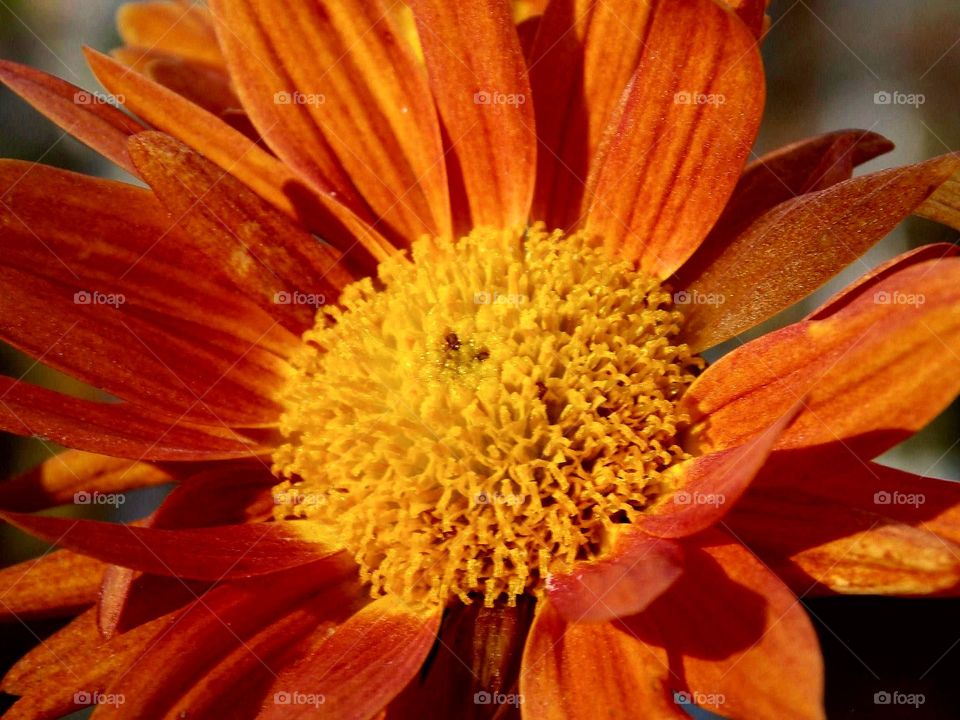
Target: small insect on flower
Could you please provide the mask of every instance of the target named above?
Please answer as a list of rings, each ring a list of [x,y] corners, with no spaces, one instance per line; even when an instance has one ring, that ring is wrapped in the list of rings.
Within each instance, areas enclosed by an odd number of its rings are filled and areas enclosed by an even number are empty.
[[[952,245],[928,245],[878,266],[804,319],[752,340],[708,365],[703,353],[806,298],[914,212],[960,226],[953,176],[960,168],[957,154],[852,179],[853,167],[892,148],[880,135],[854,129],[809,138],[745,165],[764,110],[764,0],[451,1],[214,1],[127,3],[118,14],[122,48],[86,56],[113,103],[74,102],[78,87],[4,60],[0,80],[59,125],[142,181],[131,185],[11,160],[0,161],[0,281],[5,289],[0,338],[119,401],[92,402],[0,377],[0,428],[73,448],[0,487],[0,519],[63,548],[0,573],[0,598],[8,618],[81,614],[13,666],[2,687],[17,698],[9,717],[50,719],[95,702],[95,718],[682,718],[693,704],[736,718],[823,718],[823,667],[816,635],[796,593],[958,594],[960,565],[957,485],[884,467],[873,460],[934,418],[960,391],[960,259]],[[31,514],[80,496],[121,498],[130,489],[176,483],[154,514],[132,525]],[[76,295],[124,298],[118,303],[75,302]]]

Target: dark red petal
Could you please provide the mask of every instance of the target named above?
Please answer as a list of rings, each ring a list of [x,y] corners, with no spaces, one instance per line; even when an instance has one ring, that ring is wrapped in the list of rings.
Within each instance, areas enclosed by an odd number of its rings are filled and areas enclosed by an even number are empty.
[[[98,403],[74,398],[0,376],[0,429],[19,435],[44,438],[65,446],[96,453],[142,460],[200,461],[233,458],[248,458],[269,454],[270,446],[257,443],[230,430],[154,418],[127,404]]]
[[[654,537],[633,529],[621,534],[609,556],[597,561],[580,563],[568,574],[551,575],[547,580],[547,594],[553,607],[567,622],[602,622],[640,612],[675,582],[683,571],[683,556],[681,546],[670,540]]]
[[[156,529],[96,521],[37,516],[0,511],[0,518],[43,540],[107,562],[153,574],[210,581],[266,575],[328,558],[339,552],[338,548],[317,538],[307,523],[287,522],[260,523],[177,530]]]

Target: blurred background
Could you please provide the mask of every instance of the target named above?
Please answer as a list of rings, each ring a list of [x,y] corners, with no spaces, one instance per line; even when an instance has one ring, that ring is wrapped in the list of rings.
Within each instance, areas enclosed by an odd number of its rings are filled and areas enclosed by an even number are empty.
[[[898,148],[861,168],[858,173],[913,163],[960,147],[960,4],[955,0],[772,0],[772,25],[764,44],[768,83],[767,115],[754,153],[758,155],[810,135],[843,128],[860,128],[886,135]],[[954,680],[960,672],[960,604],[950,599],[899,600],[880,598],[835,598],[804,602],[817,625],[827,662],[829,717],[910,718],[960,717],[960,699]],[[35,66],[91,90],[99,89],[82,59],[81,43],[106,51],[119,44],[112,23],[118,0],[0,0],[0,57]],[[0,156],[35,161],[81,172],[129,180],[116,168],[54,126],[5,89],[0,89]],[[960,406],[956,403],[923,432],[881,459],[885,463],[934,477],[960,479]],[[912,217],[851,268],[801,307],[783,314],[741,338],[749,338],[803,316],[813,306],[867,269],[907,249],[932,242],[957,242],[956,232]],[[0,344],[0,373],[82,396],[94,396],[91,391]],[[59,450],[48,443],[0,434],[0,477],[23,471]],[[41,624],[0,628],[0,669],[55,626]],[[0,566],[16,562],[41,551],[42,546],[0,527]],[[163,491],[132,492],[120,511],[123,518],[143,517],[156,504]],[[926,703],[918,708],[874,705],[874,692],[924,693]],[[882,103],[880,93],[914,96],[909,103]],[[67,509],[90,516],[94,509]]]

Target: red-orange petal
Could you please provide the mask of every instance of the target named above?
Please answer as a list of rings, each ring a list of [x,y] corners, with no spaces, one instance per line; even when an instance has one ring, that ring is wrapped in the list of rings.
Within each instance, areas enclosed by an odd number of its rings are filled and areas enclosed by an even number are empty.
[[[532,218],[546,222],[549,227],[571,228],[579,220],[588,171],[623,91],[634,72],[642,54],[654,4],[627,0],[556,0],[548,5],[539,23],[539,30],[529,55],[530,79],[534,100],[539,143],[537,181]]]
[[[298,336],[313,326],[318,307],[326,303],[336,303],[341,289],[356,278],[346,268],[344,255],[329,246],[324,245],[233,177],[174,139],[162,133],[150,132],[137,135],[130,142],[131,157],[145,180],[152,187],[179,227],[192,238],[198,249],[214,261],[245,295]]]
[[[540,602],[524,651],[519,685],[524,716],[544,720],[587,720],[628,717],[641,707],[645,717],[685,719],[689,717],[673,699],[670,687],[676,684],[676,678],[671,678],[668,655],[662,644],[640,642],[618,621],[594,624],[569,624],[549,601]]]
[[[271,448],[248,439],[229,429],[201,426],[151,416],[127,404],[101,403],[82,400],[8,378],[0,377],[0,429],[17,435],[39,437],[79,450],[137,460],[156,460],[195,461],[258,457],[269,453]]]
[[[132,174],[137,174],[127,154],[126,142],[129,136],[144,129],[141,124],[98,96],[44,72],[8,61],[0,60],[0,80],[12,90],[63,129]]]
[[[54,720],[81,709],[88,704],[82,700],[104,691],[111,679],[135,661],[158,635],[162,634],[170,625],[171,617],[163,617],[128,633],[105,641],[98,634],[94,617],[94,611],[90,609],[57,633],[46,639],[32,651],[18,661],[3,680],[2,689],[8,693],[22,696],[3,717],[15,720]]]
[[[104,569],[103,562],[67,551],[54,551],[43,556],[0,569],[0,620],[69,616],[95,603]]]
[[[747,717],[758,720],[778,720],[787,717],[803,720],[823,720],[824,671],[816,633],[801,603],[782,581],[740,544],[718,535],[699,552],[688,553],[689,566],[683,582],[676,584],[648,613],[627,621],[640,636],[661,636],[667,650],[681,658],[677,673],[687,681],[683,690],[700,706],[729,717]]]
[[[869,131],[853,129],[831,132],[799,141],[775,150],[760,157],[745,168],[724,210],[707,239],[688,262],[693,269],[703,262],[702,258],[711,256],[770,209],[803,194],[823,190],[851,178],[854,168],[893,149],[894,144],[882,136]],[[682,268],[679,275],[695,273]]]
[[[716,298],[714,303],[693,303],[685,307],[684,337],[694,350],[702,350],[738,334],[804,298],[860,256],[895,227],[960,168],[960,154],[951,154],[910,166],[883,171],[843,182],[821,191],[803,195],[774,207],[743,230],[723,243],[715,243],[680,271],[676,287],[694,296]]]
[[[724,0],[724,2],[732,8],[758,39],[762,37],[766,30],[769,20],[766,14],[766,10],[770,3],[770,0]]]
[[[960,483],[921,477],[881,465],[859,461],[841,450],[797,459],[794,453],[776,453],[755,486],[726,520],[733,531],[762,556],[797,591],[809,596],[827,593],[917,595],[936,593],[960,594]]]
[[[683,573],[683,555],[680,545],[667,539],[653,537],[645,533],[632,529],[621,534],[609,556],[597,561],[578,563],[570,573],[550,575],[546,582],[547,595],[553,608],[568,622],[603,622],[642,611],[671,585]]]
[[[586,229],[603,237],[608,247],[621,256],[636,260],[642,269],[661,278],[669,277],[697,248],[719,216],[736,183],[759,126],[764,96],[763,69],[755,37],[733,13],[711,0],[657,3],[644,46],[643,55],[605,136],[588,178]]]
[[[148,2],[131,2],[120,6],[117,15],[117,26],[120,36],[126,44],[167,52],[215,66],[223,66],[224,61],[217,42],[210,11],[198,4],[159,0]]]
[[[292,217],[301,220],[305,225],[342,250],[350,248],[358,241],[377,258],[382,259],[393,253],[393,246],[364,219],[337,198],[325,193],[317,193],[306,187],[298,174],[244,135],[205,110],[102,53],[87,49],[86,53],[89,64],[101,83],[116,95],[123,96],[126,107],[158,129],[166,132],[180,140],[240,180],[268,202]]]
[[[672,468],[670,472],[680,476],[676,485],[678,489],[664,500],[638,516],[634,524],[645,533],[662,538],[680,538],[700,532],[716,524],[727,514],[746,491],[786,429],[803,406],[798,402],[764,430],[742,445],[693,458]]]
[[[303,523],[289,522],[258,523],[177,530],[155,529],[115,523],[39,516],[0,511],[0,519],[46,541],[107,562],[158,575],[211,581],[267,575],[329,558],[339,552],[339,548],[310,534]]]
[[[682,400],[698,426],[694,435],[701,446],[715,450],[734,446],[757,434],[803,397],[803,409],[778,443],[780,449],[839,443],[861,457],[872,458],[914,433],[950,403],[960,389],[960,312],[960,259],[951,257],[907,266],[847,298],[844,305],[822,319],[803,321],[753,341],[722,358],[696,380]]]
[[[528,222],[535,178],[537,145],[533,104],[525,62],[507,0],[477,0],[467,3],[452,3],[445,0],[411,0],[429,75],[430,85],[451,143],[449,170],[459,166],[473,225],[511,228],[523,226]]]
[[[60,453],[41,463],[33,469],[18,476],[0,482],[0,508],[22,512],[30,512],[75,501],[75,493],[81,491],[107,493],[123,492],[132,489],[164,484],[176,480],[174,467],[74,450],[69,450]]]
[[[342,168],[375,214],[394,236],[409,242],[423,234],[451,236],[449,193],[438,119],[423,67],[397,39],[403,33],[383,0],[344,0],[323,6],[298,3],[281,5],[265,0],[215,0],[211,3],[221,42],[239,94],[254,124],[279,157],[322,190],[339,185],[328,180],[328,171],[321,159],[329,155],[329,162]]]
[[[440,622],[441,610],[414,610],[400,600],[383,596],[360,610],[295,664],[280,674],[272,687],[273,697],[269,697],[259,717],[265,720],[285,720],[316,717],[316,705],[308,703],[286,703],[283,698],[297,694],[323,698],[321,709],[325,715],[343,720],[364,720],[373,717],[389,703],[418,672],[435,641]]]

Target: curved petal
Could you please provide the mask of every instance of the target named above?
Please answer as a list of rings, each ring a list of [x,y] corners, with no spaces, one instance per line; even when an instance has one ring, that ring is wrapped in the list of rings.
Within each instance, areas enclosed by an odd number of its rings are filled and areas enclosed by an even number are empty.
[[[161,133],[141,133],[131,140],[130,151],[134,162],[172,216],[205,255],[213,260],[245,295],[298,336],[313,326],[318,306],[336,302],[342,289],[355,279],[346,266],[349,261],[338,251],[321,243],[234,178],[172,138]]]
[[[822,720],[825,716],[823,706],[824,670],[815,630],[796,596],[768,569],[742,545],[718,535],[698,553],[690,553],[689,582],[677,585],[646,615],[638,616],[635,630],[641,634],[656,626],[668,649],[680,655],[688,696],[701,706],[730,717],[772,720],[788,717],[800,720]]]
[[[754,34],[759,40],[768,29],[769,19],[766,15],[766,10],[770,3],[770,0],[723,0],[734,10],[744,23]]]
[[[828,593],[917,595],[960,591],[960,483],[922,477],[873,463],[864,463],[841,451],[798,459],[794,453],[777,453],[753,488],[728,518],[729,526],[781,574],[799,592],[812,595]]]
[[[803,194],[824,190],[840,182],[851,179],[855,167],[893,149],[893,143],[878,134],[864,130],[842,130],[808,138],[767,153],[748,165],[741,176],[723,212],[706,240],[687,263],[695,269],[704,257],[711,257],[762,215],[776,206]],[[694,274],[694,271],[682,268],[677,275]]]
[[[155,529],[107,522],[38,516],[0,511],[0,519],[46,541],[107,562],[157,575],[212,581],[267,575],[330,558],[339,552],[339,548],[320,538],[305,523],[287,522],[260,523],[177,530]]]
[[[177,138],[240,180],[268,202],[305,225],[342,250],[350,249],[358,242],[377,259],[384,259],[394,251],[393,246],[368,223],[362,209],[353,209],[339,200],[350,199],[312,191],[305,186],[297,174],[248,138],[205,110],[101,53],[86,49],[88,62],[100,82],[115,94],[124,98],[125,106],[155,127]]]
[[[57,633],[41,642],[37,647],[18,661],[3,680],[2,689],[7,693],[23,696],[5,715],[9,718],[28,720],[38,719],[52,720],[77,711],[90,703],[82,701],[104,691],[112,678],[136,660],[156,638],[167,630],[172,618],[168,616],[160,618],[129,633],[107,640],[100,637],[95,624],[94,611],[90,609]]]
[[[19,435],[44,438],[65,446],[96,453],[138,460],[198,461],[256,457],[269,454],[270,449],[229,429],[195,425],[179,421],[158,419],[126,404],[97,403],[78,399],[0,376],[0,429]]]
[[[450,204],[439,124],[423,67],[396,39],[402,32],[383,0],[342,0],[336,3],[292,3],[279,6],[267,0],[214,0],[211,5],[224,51],[243,104],[266,141],[287,164],[297,169],[323,191],[329,184],[336,189],[343,183],[329,182],[329,164],[340,166],[375,214],[399,238],[411,241],[423,234],[451,236]]]
[[[544,11],[529,59],[530,74],[539,143],[537,181],[532,217],[545,222],[548,227],[570,228],[579,220],[588,171],[623,91],[637,67],[648,34],[653,4],[628,0],[553,0]]]
[[[67,82],[41,71],[4,60],[0,60],[0,81],[59,126],[130,173],[137,175],[127,152],[126,143],[129,136],[143,130],[144,126],[101,98]]]
[[[919,215],[941,223],[955,229],[960,229],[960,180],[956,175],[939,187],[915,212]]]
[[[122,719],[133,717],[152,720],[168,717],[169,710],[180,699],[180,694],[230,656],[236,649],[287,614],[297,612],[305,602],[336,585],[341,579],[340,574],[330,577],[311,566],[263,578],[219,585],[193,602],[185,611],[177,614],[175,628],[146,650],[131,670],[118,676],[107,688],[107,693],[125,699],[124,704],[100,705],[96,713],[103,718]],[[337,609],[318,604],[314,608],[336,618]],[[334,596],[343,604],[345,597],[338,593]],[[351,582],[355,598],[359,593]]]
[[[146,2],[132,2],[122,5],[117,12],[117,26],[120,36],[127,45],[149,48],[174,54],[216,66],[223,66],[224,62],[217,40],[209,10],[197,4],[161,0]]]
[[[669,277],[699,246],[721,212],[736,183],[759,126],[764,96],[763,69],[755,38],[741,20],[712,0],[691,0],[687,2],[657,2],[639,65],[605,134],[603,146],[591,168],[588,182],[586,231],[602,236],[612,252],[637,261],[642,269],[661,278]]]
[[[535,178],[537,145],[533,105],[525,61],[506,0],[477,0],[467,3],[451,3],[444,0],[411,0],[429,75],[430,86],[451,144],[449,171],[459,166],[473,226],[490,226],[502,229],[522,227],[528,222]]]
[[[619,621],[594,624],[569,624],[548,600],[540,603],[524,651],[520,680],[524,716],[546,720],[593,720],[600,717],[629,717],[639,706],[648,718],[689,718],[671,696],[670,685],[677,680],[671,677],[667,652],[661,644],[638,641]]]
[[[279,675],[273,686],[273,703],[267,702],[259,717],[265,720],[285,720],[314,717],[317,709],[309,704],[288,704],[282,699],[295,693],[323,698],[323,713],[344,720],[363,720],[374,716],[391,701],[418,672],[436,639],[441,614],[439,610],[415,610],[390,597],[382,597],[361,609],[296,663]]]
[[[677,580],[683,571],[683,558],[681,546],[670,540],[652,537],[642,532],[631,530],[621,534],[609,556],[594,562],[579,563],[570,574],[548,576],[546,587],[547,595],[552,606],[567,622],[601,622],[641,612]]]
[[[178,469],[153,463],[131,460],[68,449],[43,462],[34,469],[15,477],[0,482],[0,507],[18,512],[30,512],[75,501],[75,494],[80,491],[104,493],[113,493],[168,483],[176,479]]]
[[[738,334],[804,298],[859,257],[896,226],[960,168],[960,154],[950,154],[911,166],[883,171],[843,182],[820,192],[809,193],[776,206],[724,243],[715,243],[679,272],[677,287],[693,295],[720,298],[718,303],[694,303],[685,308],[684,337],[694,350],[702,350]]]
[[[635,523],[642,532],[661,538],[677,538],[692,535],[715,525],[728,513],[747,490],[755,476],[761,469],[785,430],[801,410],[801,403],[797,403],[767,428],[742,445],[693,458],[670,469],[670,474],[676,477],[676,491],[638,517]]]
[[[872,285],[867,293],[859,292],[842,307],[823,319],[802,321],[750,343],[723,357],[696,380],[682,400],[696,426],[693,440],[703,448],[715,450],[734,446],[757,434],[802,397],[803,409],[777,445],[780,450],[838,443],[861,457],[872,458],[917,431],[939,412],[960,392],[960,268],[960,259],[953,257],[910,265]]]
[[[105,565],[98,560],[66,551],[55,551],[43,556],[0,569],[0,620],[70,616],[95,603]]]

